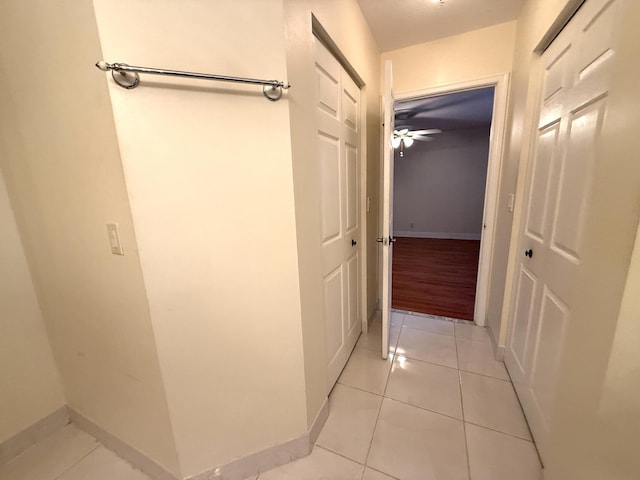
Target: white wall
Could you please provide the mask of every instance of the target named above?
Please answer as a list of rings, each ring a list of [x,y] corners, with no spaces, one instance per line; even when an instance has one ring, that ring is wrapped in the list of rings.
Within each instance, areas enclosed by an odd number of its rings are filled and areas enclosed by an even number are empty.
[[[182,475],[188,476],[303,435],[307,430],[304,366],[290,134],[288,96],[276,103],[264,99],[260,87],[144,76],[140,87],[129,92],[108,81],[147,293]],[[278,0],[193,0],[188,2],[129,0],[94,0],[104,59],[152,66],[247,77],[287,79],[283,2]]]
[[[47,326],[68,404],[108,431],[175,473],[179,470],[137,251],[105,78],[93,65],[101,55],[92,5],[87,1],[7,0],[0,4],[0,161],[31,270],[42,313]],[[105,224],[118,221],[125,252],[124,256],[111,255]]]
[[[0,358],[0,439],[1,443],[61,407],[65,405],[62,388],[31,278],[2,175],[0,173],[0,266]]]
[[[404,236],[479,239],[481,234],[489,148],[489,128],[475,128],[445,132],[434,136],[431,142],[416,142],[404,151],[404,157],[400,157],[399,150],[395,150],[394,193],[394,236]]]

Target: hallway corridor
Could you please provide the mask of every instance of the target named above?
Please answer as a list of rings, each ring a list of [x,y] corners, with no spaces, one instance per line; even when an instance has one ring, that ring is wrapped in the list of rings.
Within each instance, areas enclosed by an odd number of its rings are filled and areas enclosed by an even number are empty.
[[[392,318],[391,353],[387,362],[380,359],[381,325],[378,317],[369,333],[361,336],[353,353],[330,397],[330,414],[311,455],[250,479],[255,480],[504,480],[539,480],[541,476],[540,464],[523,415],[503,363],[494,360],[486,329],[467,324],[447,322],[436,318],[395,312]]]
[[[391,353],[387,361],[382,360],[380,354],[381,323],[378,317],[369,333],[361,336],[353,353],[330,397],[330,414],[311,455],[275,469],[250,477],[245,480],[537,480],[541,477],[540,464],[522,413],[503,363],[495,361],[486,330],[466,323],[454,323],[431,317],[393,312],[391,333]],[[5,480],[142,480],[150,479],[71,424],[58,431],[0,467],[0,479]]]

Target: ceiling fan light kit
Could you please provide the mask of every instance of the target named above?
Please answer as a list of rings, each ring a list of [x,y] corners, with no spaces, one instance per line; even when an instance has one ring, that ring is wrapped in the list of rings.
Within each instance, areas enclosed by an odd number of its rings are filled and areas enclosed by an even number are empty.
[[[411,130],[407,127],[394,130],[391,141],[394,149],[400,149],[400,157],[404,157],[404,148],[408,148],[412,146],[416,140],[423,141],[432,141],[433,139],[427,135],[439,134],[443,132],[439,129]]]

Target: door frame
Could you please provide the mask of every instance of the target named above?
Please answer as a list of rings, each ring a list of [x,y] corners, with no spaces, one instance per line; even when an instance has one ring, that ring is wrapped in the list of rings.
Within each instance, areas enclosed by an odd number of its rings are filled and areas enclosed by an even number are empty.
[[[490,281],[493,263],[497,210],[504,150],[508,95],[510,78],[509,73],[462,82],[445,84],[418,90],[399,92],[394,93],[395,102],[418,97],[425,97],[448,94],[489,87],[494,87],[494,100],[492,120],[490,132],[490,140],[483,214],[483,228],[481,234],[481,242],[478,273],[474,311],[474,321],[479,326],[486,326],[486,320]]]

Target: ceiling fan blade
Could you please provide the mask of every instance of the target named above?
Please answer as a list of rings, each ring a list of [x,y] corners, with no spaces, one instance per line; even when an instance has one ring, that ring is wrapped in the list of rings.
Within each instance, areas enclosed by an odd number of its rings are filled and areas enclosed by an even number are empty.
[[[425,136],[417,135],[412,137],[413,140],[423,141],[428,142],[433,141],[433,138]]]
[[[411,132],[415,135],[424,135],[437,134],[442,133],[442,130],[436,128],[432,129],[419,130]]]
[[[409,129],[407,128],[402,128],[404,129],[395,130],[394,133],[395,134],[399,136],[404,136],[408,134],[409,133]]]

